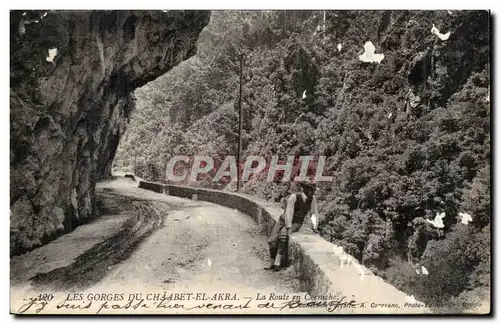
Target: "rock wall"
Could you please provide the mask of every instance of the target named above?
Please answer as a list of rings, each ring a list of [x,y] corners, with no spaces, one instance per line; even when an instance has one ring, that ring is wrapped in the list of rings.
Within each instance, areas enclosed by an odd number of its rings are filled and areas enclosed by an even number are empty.
[[[209,20],[209,11],[38,11],[11,11],[10,18],[10,139],[10,220],[11,254],[21,254],[43,244],[91,219],[95,212],[94,189],[96,181],[108,177],[119,140],[125,130],[134,106],[133,90],[160,76],[179,63],[195,54],[195,45],[199,34]]]

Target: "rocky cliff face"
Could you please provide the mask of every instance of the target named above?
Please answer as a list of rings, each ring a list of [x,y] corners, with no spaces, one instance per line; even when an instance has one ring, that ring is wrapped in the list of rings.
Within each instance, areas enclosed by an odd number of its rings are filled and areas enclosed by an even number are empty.
[[[10,106],[10,156],[11,254],[20,254],[39,246],[73,229],[93,216],[95,211],[94,188],[97,181],[110,175],[111,165],[120,137],[124,132],[134,105],[133,90],[160,76],[177,64],[195,54],[195,45],[199,34],[209,20],[209,11],[84,11],[78,12],[12,11],[10,26],[11,83]]]

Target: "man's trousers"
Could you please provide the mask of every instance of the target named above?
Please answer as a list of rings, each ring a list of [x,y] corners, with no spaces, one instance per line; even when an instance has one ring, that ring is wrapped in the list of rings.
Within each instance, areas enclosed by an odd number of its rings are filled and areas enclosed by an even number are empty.
[[[268,240],[269,249],[271,261],[283,267],[289,266],[289,238],[287,234],[285,225],[284,216],[282,215],[274,227]],[[291,232],[297,232],[301,228],[302,224],[292,223]],[[281,260],[276,260],[277,257],[281,258]]]

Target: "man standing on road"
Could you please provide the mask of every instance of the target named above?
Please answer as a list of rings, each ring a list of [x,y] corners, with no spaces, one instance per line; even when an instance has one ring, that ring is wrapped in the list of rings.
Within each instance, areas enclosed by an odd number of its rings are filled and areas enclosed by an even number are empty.
[[[280,217],[272,231],[268,241],[271,263],[265,270],[270,270],[279,271],[284,267],[288,266],[288,243],[291,233],[296,232],[301,228],[305,219],[306,215],[310,215],[312,222],[314,231],[317,232],[317,223],[318,215],[317,202],[314,196],[316,189],[314,183],[304,182],[299,183],[300,190],[297,192],[292,192],[286,201],[285,211]]]

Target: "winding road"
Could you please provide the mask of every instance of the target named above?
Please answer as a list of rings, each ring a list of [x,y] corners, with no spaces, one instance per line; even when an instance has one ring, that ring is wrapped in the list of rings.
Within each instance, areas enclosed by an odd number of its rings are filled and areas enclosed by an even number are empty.
[[[292,268],[277,273],[262,270],[267,263],[267,251],[266,236],[252,218],[238,211],[207,202],[183,199],[140,189],[133,180],[121,178],[115,180],[99,183],[96,189],[98,197],[98,207],[102,215],[91,223],[79,227],[74,231],[38,249],[11,259],[11,297],[13,301],[40,293],[54,292],[94,294],[98,293],[165,292],[175,292],[236,293],[240,296],[254,296],[258,293],[293,293],[299,291],[299,282]]]

